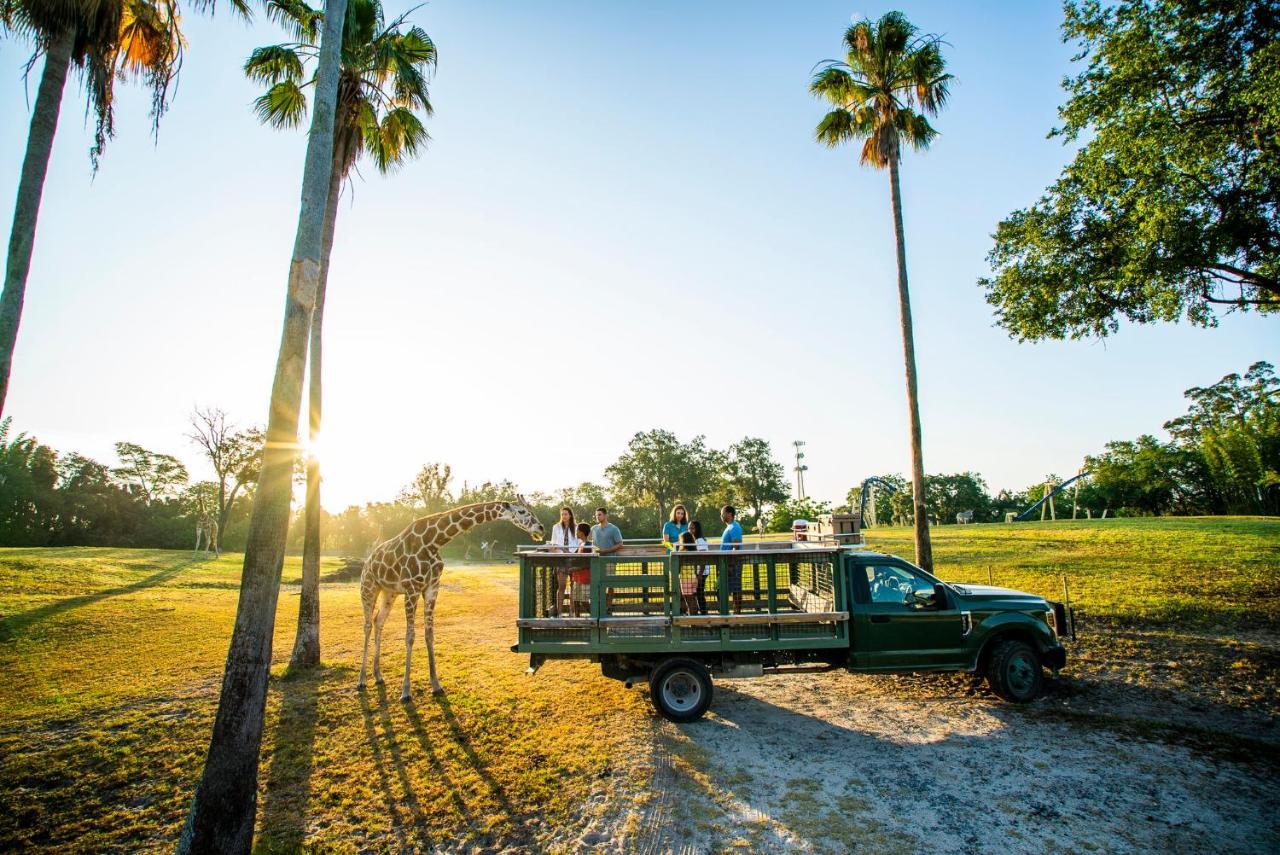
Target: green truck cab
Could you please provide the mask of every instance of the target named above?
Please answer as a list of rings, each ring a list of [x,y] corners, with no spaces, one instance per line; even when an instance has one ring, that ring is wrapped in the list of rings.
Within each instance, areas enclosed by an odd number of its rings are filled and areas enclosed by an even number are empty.
[[[1071,616],[1067,606],[1030,594],[995,587],[946,583],[901,558],[842,543],[762,541],[729,551],[667,552],[658,545],[630,544],[620,553],[605,556],[557,553],[539,547],[520,551],[520,607],[514,651],[529,654],[531,672],[548,659],[585,658],[600,664],[603,675],[632,684],[646,682],[658,713],[676,722],[701,718],[712,701],[713,679],[838,669],[871,673],[966,671],[984,675],[999,698],[1014,702],[1029,702],[1041,692],[1045,667],[1055,673],[1066,664],[1065,638],[1070,634]],[[577,575],[566,601],[554,603],[563,577]]]

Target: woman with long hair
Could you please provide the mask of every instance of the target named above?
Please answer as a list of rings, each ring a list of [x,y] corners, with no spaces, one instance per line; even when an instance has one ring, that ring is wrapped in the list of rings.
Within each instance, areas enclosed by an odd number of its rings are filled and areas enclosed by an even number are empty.
[[[572,509],[567,506],[560,508],[560,519],[552,528],[548,546],[551,551],[560,552],[574,552],[579,548],[580,542],[576,536],[577,530]],[[564,601],[570,575],[567,561],[565,566],[556,571],[556,597],[550,612],[551,617],[559,616]]]
[[[690,527],[686,507],[682,504],[676,504],[671,511],[669,520],[665,522],[662,528],[661,538],[664,545],[669,549],[675,549],[680,540],[681,536]]]

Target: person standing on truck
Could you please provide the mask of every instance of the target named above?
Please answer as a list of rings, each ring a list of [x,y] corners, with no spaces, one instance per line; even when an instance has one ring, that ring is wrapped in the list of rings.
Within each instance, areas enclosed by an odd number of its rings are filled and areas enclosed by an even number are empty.
[[[571,590],[571,610],[575,617],[580,615],[582,605],[589,613],[589,598],[591,576],[590,559],[585,558],[580,560],[572,562],[569,574],[573,583]],[[589,554],[592,548],[589,542],[591,528],[584,522],[577,525],[576,538],[578,546],[575,552]]]
[[[676,549],[678,544],[681,540],[681,535],[685,533],[689,527],[687,512],[683,504],[677,504],[672,509],[669,520],[663,524],[661,538],[664,546],[670,550]]]
[[[705,591],[706,584],[710,571],[710,566],[705,563],[696,567],[696,598],[700,615],[707,615],[707,610]],[[709,551],[709,546],[703,534],[701,523],[696,520],[691,520],[688,533],[694,538],[695,547],[697,551]]]
[[[726,526],[721,536],[720,551],[738,551],[743,541],[743,532],[740,524],[736,519],[736,509],[730,505],[724,505],[721,510],[721,518]],[[742,564],[740,559],[730,557],[726,562],[726,574],[727,588],[732,598],[734,614],[741,613],[741,580]]]
[[[580,543],[576,535],[576,527],[572,509],[566,506],[560,509],[560,520],[552,526],[548,549],[555,552],[573,552],[578,550]],[[556,599],[549,613],[553,617],[558,617],[564,601],[570,575],[567,565],[556,571]]]
[[[597,523],[591,530],[591,540],[598,554],[604,555],[616,553],[621,550],[624,544],[622,535],[617,526],[609,522],[607,509],[603,507],[598,507],[595,512]]]

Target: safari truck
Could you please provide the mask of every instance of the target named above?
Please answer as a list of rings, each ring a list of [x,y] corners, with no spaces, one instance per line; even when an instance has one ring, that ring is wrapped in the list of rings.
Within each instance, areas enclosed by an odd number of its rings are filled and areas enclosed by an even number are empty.
[[[1041,692],[1045,667],[1056,673],[1067,661],[1062,639],[1072,632],[1069,607],[1034,595],[995,587],[946,583],[901,558],[864,549],[858,543],[833,537],[807,540],[746,542],[731,551],[668,552],[661,544],[628,542],[621,552],[608,555],[555,552],[538,546],[519,549],[518,641],[511,651],[529,654],[531,673],[548,659],[587,659],[600,664],[603,675],[632,685],[646,681],[656,711],[674,722],[700,719],[712,702],[713,679],[842,669],[863,673],[966,671],[984,675],[996,695],[1010,702],[1029,702]],[[565,603],[555,603],[561,574],[574,574],[583,584],[573,583]]]

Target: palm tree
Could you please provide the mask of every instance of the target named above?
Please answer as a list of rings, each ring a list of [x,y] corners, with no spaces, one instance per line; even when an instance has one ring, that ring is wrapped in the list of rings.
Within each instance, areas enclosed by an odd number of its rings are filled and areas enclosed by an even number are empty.
[[[386,175],[414,157],[429,139],[417,111],[428,117],[432,113],[426,82],[437,61],[436,48],[427,34],[418,27],[405,27],[405,15],[386,25],[380,0],[349,0],[343,34],[342,61],[335,118],[333,164],[326,208],[320,276],[310,334],[309,367],[309,435],[312,451],[308,456],[304,532],[303,574],[296,636],[290,667],[305,667],[319,664],[320,457],[314,450],[321,432],[322,376],[322,327],[329,262],[342,186],[362,154],[368,154],[379,171]],[[304,80],[304,68],[316,54],[315,37],[319,13],[299,0],[273,0],[268,10],[298,41],[255,49],[244,66],[246,75],[271,87],[254,104],[261,121],[281,129],[296,127],[306,113],[306,89],[314,85],[316,79]]]
[[[903,140],[919,151],[927,148],[937,133],[925,117],[936,115],[948,98],[951,75],[946,73],[939,37],[920,34],[902,13],[893,11],[873,22],[867,18],[849,27],[844,35],[845,61],[824,61],[810,83],[810,92],[835,106],[823,118],[816,129],[816,140],[832,148],[861,139],[860,163],[879,169],[888,167],[897,254],[898,286],[910,422],[916,561],[925,571],[932,571],[933,563],[926,510],[917,381],[899,179],[899,160]]]
[[[20,175],[0,303],[0,413],[4,407],[32,255],[39,210],[68,71],[73,63],[82,73],[90,108],[96,119],[95,143],[90,152],[94,170],[113,132],[114,81],[140,79],[151,90],[153,128],[167,108],[171,86],[180,67],[185,44],[180,31],[180,13],[176,0],[0,0],[0,26],[32,40],[36,48],[29,69],[43,53],[44,63],[32,114],[27,146]],[[248,14],[242,0],[232,3],[241,14]],[[195,0],[199,6],[212,5],[204,0]]]
[[[206,762],[178,846],[179,853],[249,853],[253,840],[259,760],[274,624],[289,516],[300,406],[311,317],[320,280],[325,211],[333,160],[335,107],[337,102],[341,38],[347,0],[327,0],[323,35],[318,59],[313,110],[303,176],[302,199],[287,288],[283,329],[274,376],[262,470],[255,495],[245,553],[237,612]]]

